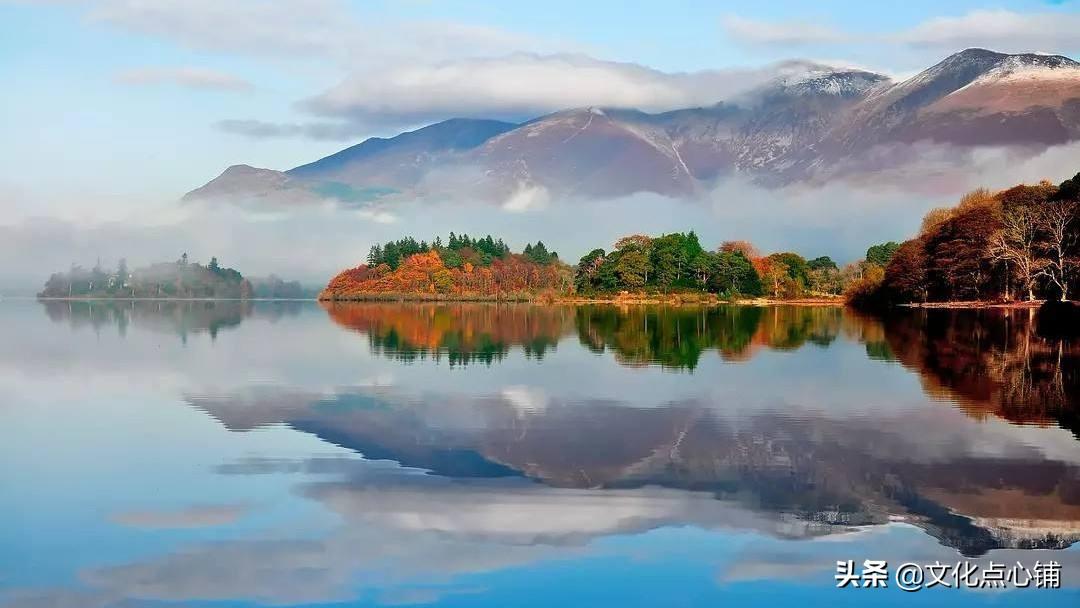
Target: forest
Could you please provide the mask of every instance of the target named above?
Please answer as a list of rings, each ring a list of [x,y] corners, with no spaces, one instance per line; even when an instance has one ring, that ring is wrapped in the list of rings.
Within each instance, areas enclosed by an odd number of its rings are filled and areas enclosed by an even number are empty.
[[[657,236],[634,235],[620,238],[609,253],[596,248],[580,259],[576,269],[575,282],[577,293],[586,296],[607,294],[626,291],[651,293],[706,292],[729,298],[765,296],[778,299],[839,296],[846,285],[862,275],[861,263],[841,269],[829,256],[807,259],[797,253],[781,252],[764,255],[747,241],[728,241],[711,251],[704,249],[695,231]]]
[[[89,269],[73,264],[68,272],[53,273],[38,296],[43,298],[78,297],[113,298],[199,298],[244,299],[253,297],[253,286],[237,270],[221,266],[215,256],[205,265],[189,261],[187,252],[174,262],[156,263],[146,267],[130,270],[125,259],[120,259],[115,269],[105,269],[99,262]]]
[[[521,253],[513,253],[502,239],[495,239],[489,235],[477,240],[466,235],[458,236],[451,232],[445,244],[439,236],[429,243],[408,237],[371,247],[366,264],[343,271],[333,278],[318,298],[328,300],[459,297],[526,300],[543,293],[551,295],[569,293],[573,284],[573,271],[541,242],[527,245]]]
[[[979,189],[964,195],[956,205],[932,210],[924,218],[918,234],[898,247],[880,272],[869,274],[849,289],[849,299],[853,304],[867,306],[909,303],[971,301],[1002,302],[1069,299],[1074,296],[1080,267],[1080,178],[1079,174],[1057,185],[1044,181],[1035,185],[1018,185],[999,192]]]
[[[542,241],[526,245],[521,253],[513,253],[503,240],[489,235],[479,239],[451,234],[445,242],[438,237],[429,242],[408,237],[371,247],[367,263],[343,272],[332,279],[319,298],[330,300],[416,298],[533,299],[536,295],[569,296],[604,299],[629,294],[712,294],[727,299],[763,297],[790,299],[810,297],[839,299],[849,285],[861,280],[875,267],[879,272],[899,245],[894,242],[871,246],[864,261],[841,268],[827,255],[809,259],[792,252],[761,254],[750,242],[728,241],[711,250],[705,249],[694,231],[656,236],[631,235],[618,239],[610,251],[599,248],[591,250],[573,267],[561,262],[556,252],[549,251]]]

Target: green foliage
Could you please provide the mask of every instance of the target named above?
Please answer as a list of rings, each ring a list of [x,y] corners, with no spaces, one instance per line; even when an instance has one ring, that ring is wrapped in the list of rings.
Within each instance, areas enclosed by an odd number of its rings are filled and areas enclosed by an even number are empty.
[[[614,251],[607,253],[602,249],[594,249],[580,259],[576,269],[575,285],[579,293],[587,294],[601,292],[654,290],[663,292],[676,291],[705,291],[718,292],[730,297],[761,295],[761,282],[750,260],[740,251],[711,252],[704,250],[696,234],[691,231],[686,233],[673,233],[654,238],[641,235],[625,237],[619,240]]]
[[[747,296],[760,296],[763,292],[761,279],[750,260],[740,251],[722,251],[711,255],[715,261],[713,275],[709,278],[708,286],[725,297]]]
[[[822,256],[808,261],[808,282],[806,286],[812,293],[821,294],[839,295],[843,290],[844,282],[838,266],[829,256]]]
[[[620,284],[630,289],[636,289],[645,286],[649,279],[649,274],[652,269],[652,265],[647,251],[642,248],[635,247],[619,251],[614,264],[615,273],[618,277]]]
[[[828,256],[822,256],[808,261],[807,266],[810,271],[821,270],[839,270],[839,268],[835,262]]]
[[[376,244],[371,247],[367,259],[368,266],[373,268],[381,264],[386,264],[392,269],[397,269],[403,260],[414,254],[427,252],[433,249],[437,250],[449,269],[460,267],[466,262],[481,266],[488,266],[496,259],[504,258],[510,254],[510,248],[500,239],[496,240],[490,235],[477,239],[464,235],[459,236],[451,231],[445,247],[440,236],[433,239],[430,245],[425,241],[418,241],[412,237],[407,237],[380,245]],[[549,257],[549,263],[557,259],[557,255],[543,249],[544,255]]]
[[[891,241],[875,245],[873,245],[866,250],[865,260],[870,263],[875,264],[883,268],[887,266],[896,252],[899,248],[901,244]]]
[[[534,245],[528,243],[523,251],[523,255],[532,262],[539,264],[550,264],[558,260],[558,256],[556,252],[549,252],[541,240]]]
[[[650,261],[655,273],[655,284],[663,289],[670,289],[677,286],[688,287],[694,286],[694,271],[692,265],[704,251],[695,232],[677,233],[663,235],[651,241],[649,251]]]
[[[600,269],[605,261],[605,250],[597,248],[591,251],[580,259],[575,270],[575,287],[578,292],[590,292],[598,288]]]
[[[806,287],[809,282],[809,273],[810,267],[806,259],[798,254],[790,252],[783,252],[770,255],[767,259],[771,261],[777,261],[781,263],[786,267],[789,278],[799,283],[800,287]]]

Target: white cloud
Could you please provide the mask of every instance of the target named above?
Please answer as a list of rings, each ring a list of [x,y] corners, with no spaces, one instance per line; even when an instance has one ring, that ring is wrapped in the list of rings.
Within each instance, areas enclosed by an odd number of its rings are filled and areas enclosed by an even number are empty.
[[[959,16],[942,16],[930,18],[910,28],[875,36],[841,30],[825,24],[788,21],[764,21],[735,16],[724,17],[720,27],[733,39],[746,44],[781,47],[846,43],[855,45],[894,46],[905,46],[953,52],[970,47],[983,47],[1002,52],[1068,52],[1080,48],[1080,15],[1048,12],[1022,14],[1004,9],[990,10],[975,10]]]
[[[772,22],[750,19],[733,15],[729,15],[722,20],[721,25],[725,32],[736,41],[748,44],[786,46],[838,43],[850,41],[852,36],[828,25],[800,22]]]
[[[366,208],[355,211],[355,214],[359,217],[373,222],[379,224],[392,224],[398,222],[398,217],[392,213],[384,209],[378,208]]]
[[[892,40],[915,46],[939,47],[952,50],[976,46],[1004,52],[1041,51],[1061,52],[1080,48],[1080,14],[1040,13],[1022,14],[1003,9],[972,11],[962,16],[933,18],[894,36]]]
[[[254,87],[249,81],[233,75],[211,69],[195,67],[140,67],[121,71],[114,75],[114,79],[117,83],[132,85],[155,85],[170,84],[187,88],[213,90],[244,92],[251,91]]]
[[[507,200],[503,202],[501,206],[505,211],[517,213],[541,209],[545,208],[550,200],[550,196],[546,188],[538,186],[528,186],[522,185],[512,193]]]
[[[600,60],[581,54],[544,55],[518,53],[496,58],[475,58],[432,64],[393,65],[384,70],[356,72],[337,86],[303,103],[304,107],[318,114],[350,118],[359,122],[380,123],[391,121],[406,124],[462,116],[506,118],[528,118],[563,109],[588,106],[618,107],[654,111],[711,105],[757,86],[778,75],[821,68],[809,62],[785,62],[760,68],[700,71],[689,73],[668,73],[635,64]]]
[[[343,65],[400,63],[501,54],[525,49],[546,52],[581,48],[558,39],[548,39],[488,26],[447,21],[387,21],[384,16],[357,11],[341,0],[232,0],[225,2],[214,0],[101,0],[89,14],[92,20],[140,34],[150,35],[196,49],[258,56],[296,59],[333,58]]]
[[[279,55],[304,54],[325,54],[337,48],[341,35],[354,22],[346,6],[337,0],[295,0],[288,2],[277,2],[273,0],[235,0],[227,2],[212,0],[105,0],[91,11],[91,19],[134,32],[173,40],[187,47],[207,50]]]
[[[316,140],[343,141],[349,141],[367,133],[368,129],[354,123],[343,122],[339,123],[326,122],[278,123],[251,119],[228,119],[214,123],[217,128],[226,133],[256,139],[262,139],[296,137],[304,137]]]

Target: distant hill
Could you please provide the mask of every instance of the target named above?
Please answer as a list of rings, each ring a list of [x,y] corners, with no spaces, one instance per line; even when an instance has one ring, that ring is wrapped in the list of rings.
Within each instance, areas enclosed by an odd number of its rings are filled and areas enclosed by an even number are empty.
[[[560,111],[519,124],[490,120],[452,119],[387,139],[373,138],[317,161],[284,172],[237,165],[184,197],[188,200],[216,200],[300,204],[330,197],[351,204],[398,197],[504,197],[521,188],[541,187],[556,195],[614,197],[642,191],[677,197],[692,195],[718,178],[738,173],[767,186],[829,179],[852,174],[871,174],[917,160],[912,155],[877,153],[895,146],[927,141],[966,148],[1007,145],[1033,156],[1048,146],[1080,139],[1080,63],[1059,55],[1007,54],[968,48],[900,83],[872,72],[810,64],[797,76],[780,77],[736,99],[718,100],[716,105],[651,114],[629,109],[587,107]]]

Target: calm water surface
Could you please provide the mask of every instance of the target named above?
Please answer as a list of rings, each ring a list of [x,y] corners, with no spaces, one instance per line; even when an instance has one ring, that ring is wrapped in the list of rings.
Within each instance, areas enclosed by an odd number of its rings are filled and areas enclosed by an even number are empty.
[[[3,301],[0,315],[0,606],[88,607],[359,606],[371,605],[550,606],[890,605],[1080,605],[1080,362],[1080,345],[1042,340],[1033,334],[1028,311],[926,311],[874,320],[835,308],[648,308],[366,304],[323,308],[313,303],[116,303]],[[1061,590],[835,589],[836,560],[906,562],[1061,563]]]

